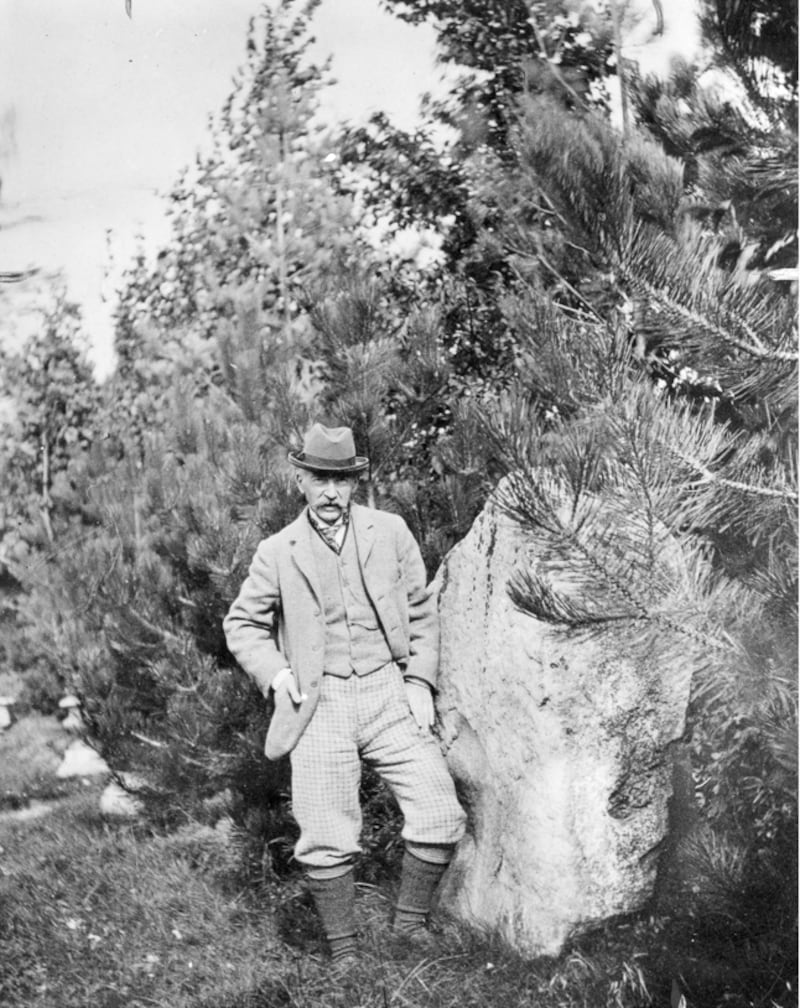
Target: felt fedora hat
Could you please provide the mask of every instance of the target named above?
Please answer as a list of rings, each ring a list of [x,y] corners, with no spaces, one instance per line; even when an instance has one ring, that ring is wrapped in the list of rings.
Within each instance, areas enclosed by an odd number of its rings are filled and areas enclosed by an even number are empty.
[[[348,427],[328,428],[316,422],[305,435],[302,451],[290,451],[288,457],[290,462],[297,467],[307,470],[322,472],[336,472],[344,474],[355,474],[366,468],[370,463],[366,457],[356,456],[352,430]]]

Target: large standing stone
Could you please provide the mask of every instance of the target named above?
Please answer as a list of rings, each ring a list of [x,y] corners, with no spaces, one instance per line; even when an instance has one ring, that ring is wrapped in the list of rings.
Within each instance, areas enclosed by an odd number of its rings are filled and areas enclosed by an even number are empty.
[[[447,557],[437,577],[443,634],[439,706],[448,761],[468,808],[470,825],[443,886],[441,903],[457,917],[498,934],[524,955],[556,954],[570,935],[610,916],[639,909],[653,892],[658,851],[667,831],[667,807],[671,791],[671,743],[683,734],[690,678],[678,654],[634,661],[619,630],[589,637],[557,629],[517,610],[510,601],[506,585],[517,563],[536,564],[536,542],[489,504],[466,537]]]

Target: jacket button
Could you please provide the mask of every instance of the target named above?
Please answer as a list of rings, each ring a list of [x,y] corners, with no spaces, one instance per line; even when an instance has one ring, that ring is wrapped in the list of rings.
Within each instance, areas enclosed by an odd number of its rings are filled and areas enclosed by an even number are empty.
[[[310,680],[309,687],[313,689],[317,688],[318,684],[318,679]]]

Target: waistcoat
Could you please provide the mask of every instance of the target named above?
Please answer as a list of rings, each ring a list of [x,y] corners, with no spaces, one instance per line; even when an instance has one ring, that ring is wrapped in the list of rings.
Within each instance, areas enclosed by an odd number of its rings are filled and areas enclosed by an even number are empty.
[[[324,673],[347,679],[351,674],[365,675],[382,667],[393,659],[376,612],[366,591],[352,528],[348,528],[341,552],[337,555],[316,532],[312,534],[312,546],[320,585],[325,626],[325,642]]]

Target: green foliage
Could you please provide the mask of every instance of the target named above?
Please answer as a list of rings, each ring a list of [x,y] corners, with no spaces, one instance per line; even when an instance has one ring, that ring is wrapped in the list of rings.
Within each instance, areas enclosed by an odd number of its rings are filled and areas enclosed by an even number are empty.
[[[534,284],[506,296],[503,307],[517,337],[518,375],[493,405],[478,410],[508,477],[500,501],[536,537],[536,567],[521,566],[508,588],[518,608],[573,633],[612,635],[643,661],[679,652],[693,683],[689,723],[699,808],[713,838],[692,882],[700,895],[671,908],[679,920],[685,913],[705,939],[733,906],[740,925],[724,953],[755,940],[785,971],[791,968],[783,937],[792,908],[784,906],[771,921],[767,907],[796,858],[796,799],[797,663],[796,300],[765,278],[759,282],[721,267],[719,238],[680,223],[671,173],[640,160],[638,186],[624,182],[625,167],[612,172],[590,143],[573,167],[547,157],[547,137],[531,156],[539,179],[552,177],[577,210],[570,220],[592,219],[591,197],[605,172],[605,207],[613,207],[614,226],[597,229],[594,248],[616,272],[626,299],[608,319],[544,306]],[[650,190],[664,217],[642,224],[634,202]],[[674,369],[659,369],[657,348],[670,347]],[[708,377],[688,394],[684,384],[688,372]],[[725,904],[712,905],[713,888],[725,892]],[[740,876],[722,870],[735,860]]]
[[[444,322],[434,306],[418,306],[394,299],[377,272],[368,277],[347,277],[337,292],[319,298],[311,318],[319,333],[325,386],[319,403],[331,420],[353,426],[357,440],[371,459],[367,491],[369,500],[402,514],[419,540],[431,578],[447,551],[467,532],[487,495],[491,480],[482,465],[479,445],[472,445],[468,421],[456,423],[463,385],[440,333]]]
[[[746,79],[750,92],[768,107],[772,103],[796,103],[798,74],[797,48],[798,44],[798,17],[797,6],[789,0],[744,0],[738,3],[727,0],[704,0],[704,26],[706,34],[716,44],[717,56],[726,65],[732,66]],[[783,87],[784,94],[781,98],[775,95],[776,87]]]
[[[452,0],[387,0],[400,16],[414,23],[431,20],[436,28],[440,59],[472,72],[462,73],[452,100],[435,109],[442,120],[460,128],[463,138],[476,145],[484,142],[496,150],[508,152],[508,133],[516,119],[516,101],[524,92],[554,94],[568,107],[584,107],[591,99],[592,85],[607,75],[611,46],[611,32],[607,12],[598,12],[586,4],[548,0],[529,3],[502,0],[459,2]]]
[[[665,81],[652,77],[634,80],[632,99],[638,121],[653,135],[671,156],[682,159],[687,189],[683,213],[720,239],[719,260],[727,270],[746,272],[763,271],[779,285],[788,282],[779,271],[797,265],[797,128],[794,114],[784,109],[784,115],[763,115],[754,101],[735,102],[732,97],[702,86],[699,68],[679,64],[671,78]],[[728,93],[736,86],[730,82]]]
[[[55,522],[67,512],[71,497],[70,468],[87,451],[96,436],[99,390],[80,339],[80,319],[77,307],[58,293],[51,304],[40,307],[41,324],[17,351],[6,350],[0,356],[2,383],[0,394],[5,404],[5,415],[0,424],[0,460],[4,482],[4,500],[0,517],[0,534],[3,538],[0,565],[6,555],[12,562],[25,554],[29,546],[42,546],[55,540]]]
[[[123,295],[117,319],[119,366],[107,388],[109,437],[96,444],[75,478],[91,528],[52,556],[31,577],[31,660],[45,660],[82,696],[88,728],[110,766],[139,774],[149,813],[161,824],[204,815],[208,802],[223,794],[225,807],[253,844],[253,856],[259,864],[266,843],[274,870],[286,870],[294,829],[287,825],[286,766],[267,764],[261,753],[269,711],[258,690],[235,668],[220,627],[259,540],[285,525],[300,508],[285,451],[298,444],[312,416],[338,417],[356,427],[359,443],[374,460],[369,497],[387,505],[409,503],[395,484],[414,485],[418,468],[425,472],[431,449],[417,468],[414,451],[436,441],[435,425],[450,376],[432,312],[406,315],[352,230],[352,203],[327,173],[329,144],[317,141],[310,119],[319,74],[303,62],[305,21],[287,21],[291,3],[280,14],[264,13],[262,46],[251,31],[247,67],[216,134],[216,153],[205,166],[204,182],[190,193],[185,183],[175,191],[175,236],[152,270],[140,261]],[[432,568],[464,528],[463,523],[427,550]],[[426,533],[442,524],[431,504]],[[347,266],[348,257],[361,263],[361,272]],[[415,491],[425,497],[430,478]]]
[[[239,523],[230,520],[241,506],[243,480],[266,484],[270,461],[265,450],[255,451],[261,433],[228,411],[219,410],[216,426],[207,413],[196,417],[198,428],[191,431],[176,415],[166,436],[149,440],[144,467],[117,464],[95,473],[90,500],[102,523],[96,534],[79,542],[58,563],[58,578],[64,609],[79,617],[78,627],[86,643],[72,642],[69,649],[77,656],[77,686],[86,699],[85,713],[106,757],[116,768],[144,771],[153,784],[153,802],[160,815],[174,815],[235,783],[255,803],[259,792],[275,794],[265,781],[271,771],[258,756],[267,714],[259,694],[232,667],[222,638],[221,620],[259,538],[287,521],[288,488],[279,484],[260,507],[239,509]],[[255,459],[259,468],[256,474],[247,464]]]
[[[25,639],[24,629],[6,651],[6,660],[9,666],[24,669],[24,675],[22,685],[17,695],[17,714],[29,709],[46,715],[58,712],[58,703],[64,695],[65,689],[64,677],[56,663],[52,663],[38,653],[33,660],[28,660],[18,642]],[[26,622],[22,620],[23,627]]]
[[[81,469],[100,432],[101,393],[89,363],[77,309],[57,286],[51,295],[38,298],[25,327],[35,320],[35,328],[15,350],[0,351],[2,417],[0,421],[0,469],[3,479],[3,495],[0,504],[0,582],[3,600],[0,622],[0,667],[12,670],[22,681],[15,695],[21,713],[31,707],[45,713],[52,712],[63,693],[65,666],[53,652],[42,648],[37,623],[52,624],[61,617],[33,587],[46,556],[67,547],[72,536],[80,536],[85,522],[84,500],[79,488]]]
[[[388,4],[409,22],[433,21],[439,41],[441,59],[468,70],[455,83],[449,101],[425,107],[425,124],[412,135],[395,129],[383,115],[374,116],[369,127],[348,132],[343,150],[346,162],[370,179],[363,192],[368,209],[402,227],[412,224],[436,226],[443,235],[444,269],[431,277],[425,299],[441,303],[442,337],[456,373],[491,386],[503,383],[512,367],[514,334],[505,326],[498,304],[521,268],[513,250],[497,239],[510,214],[520,221],[531,243],[550,245],[563,220],[541,189],[516,199],[519,107],[531,95],[553,110],[552,119],[561,126],[572,110],[581,113],[603,105],[602,81],[610,66],[610,25],[607,12],[571,3],[453,3],[448,0]],[[562,275],[561,263],[543,260],[537,269],[545,287]],[[451,142],[441,141],[441,123],[450,127]],[[521,267],[530,274],[530,262]]]
[[[152,269],[141,258],[129,276],[117,313],[118,369],[105,388],[104,439],[96,439],[69,472],[84,524],[26,569],[27,596],[19,607],[23,633],[14,655],[83,696],[89,729],[115,770],[139,770],[149,783],[150,809],[159,820],[173,822],[231,786],[229,811],[262,842],[284,831],[285,768],[270,768],[260,754],[268,713],[260,695],[233,666],[221,633],[221,620],[241,581],[258,539],[286,523],[298,507],[286,470],[285,449],[307,425],[319,386],[307,315],[301,302],[308,279],[326,277],[351,239],[352,204],[327,181],[330,146],[311,122],[321,74],[305,62],[307,12],[294,16],[289,2],[255,21],[248,40],[248,63],[216,130],[214,152],[174,191],[174,237]],[[44,374],[61,363],[57,351],[43,347]],[[289,842],[276,846],[276,858],[285,857]],[[60,369],[61,388],[72,391]]]
[[[337,190],[332,142],[314,121],[318,92],[325,82],[325,71],[308,62],[308,19],[314,3],[295,14],[293,0],[286,0],[274,11],[267,7],[252,22],[247,41],[247,61],[212,131],[212,150],[185,173],[171,193],[172,238],[151,267],[142,257],[129,273],[116,315],[116,346],[119,362],[114,381],[115,416],[139,441],[154,420],[153,409],[168,408],[175,376],[190,380],[201,398],[212,387],[223,387],[252,420],[272,412],[287,382],[295,395],[311,402],[317,387],[311,333],[305,308],[306,288],[336,273],[341,259],[353,254],[353,202]]]

